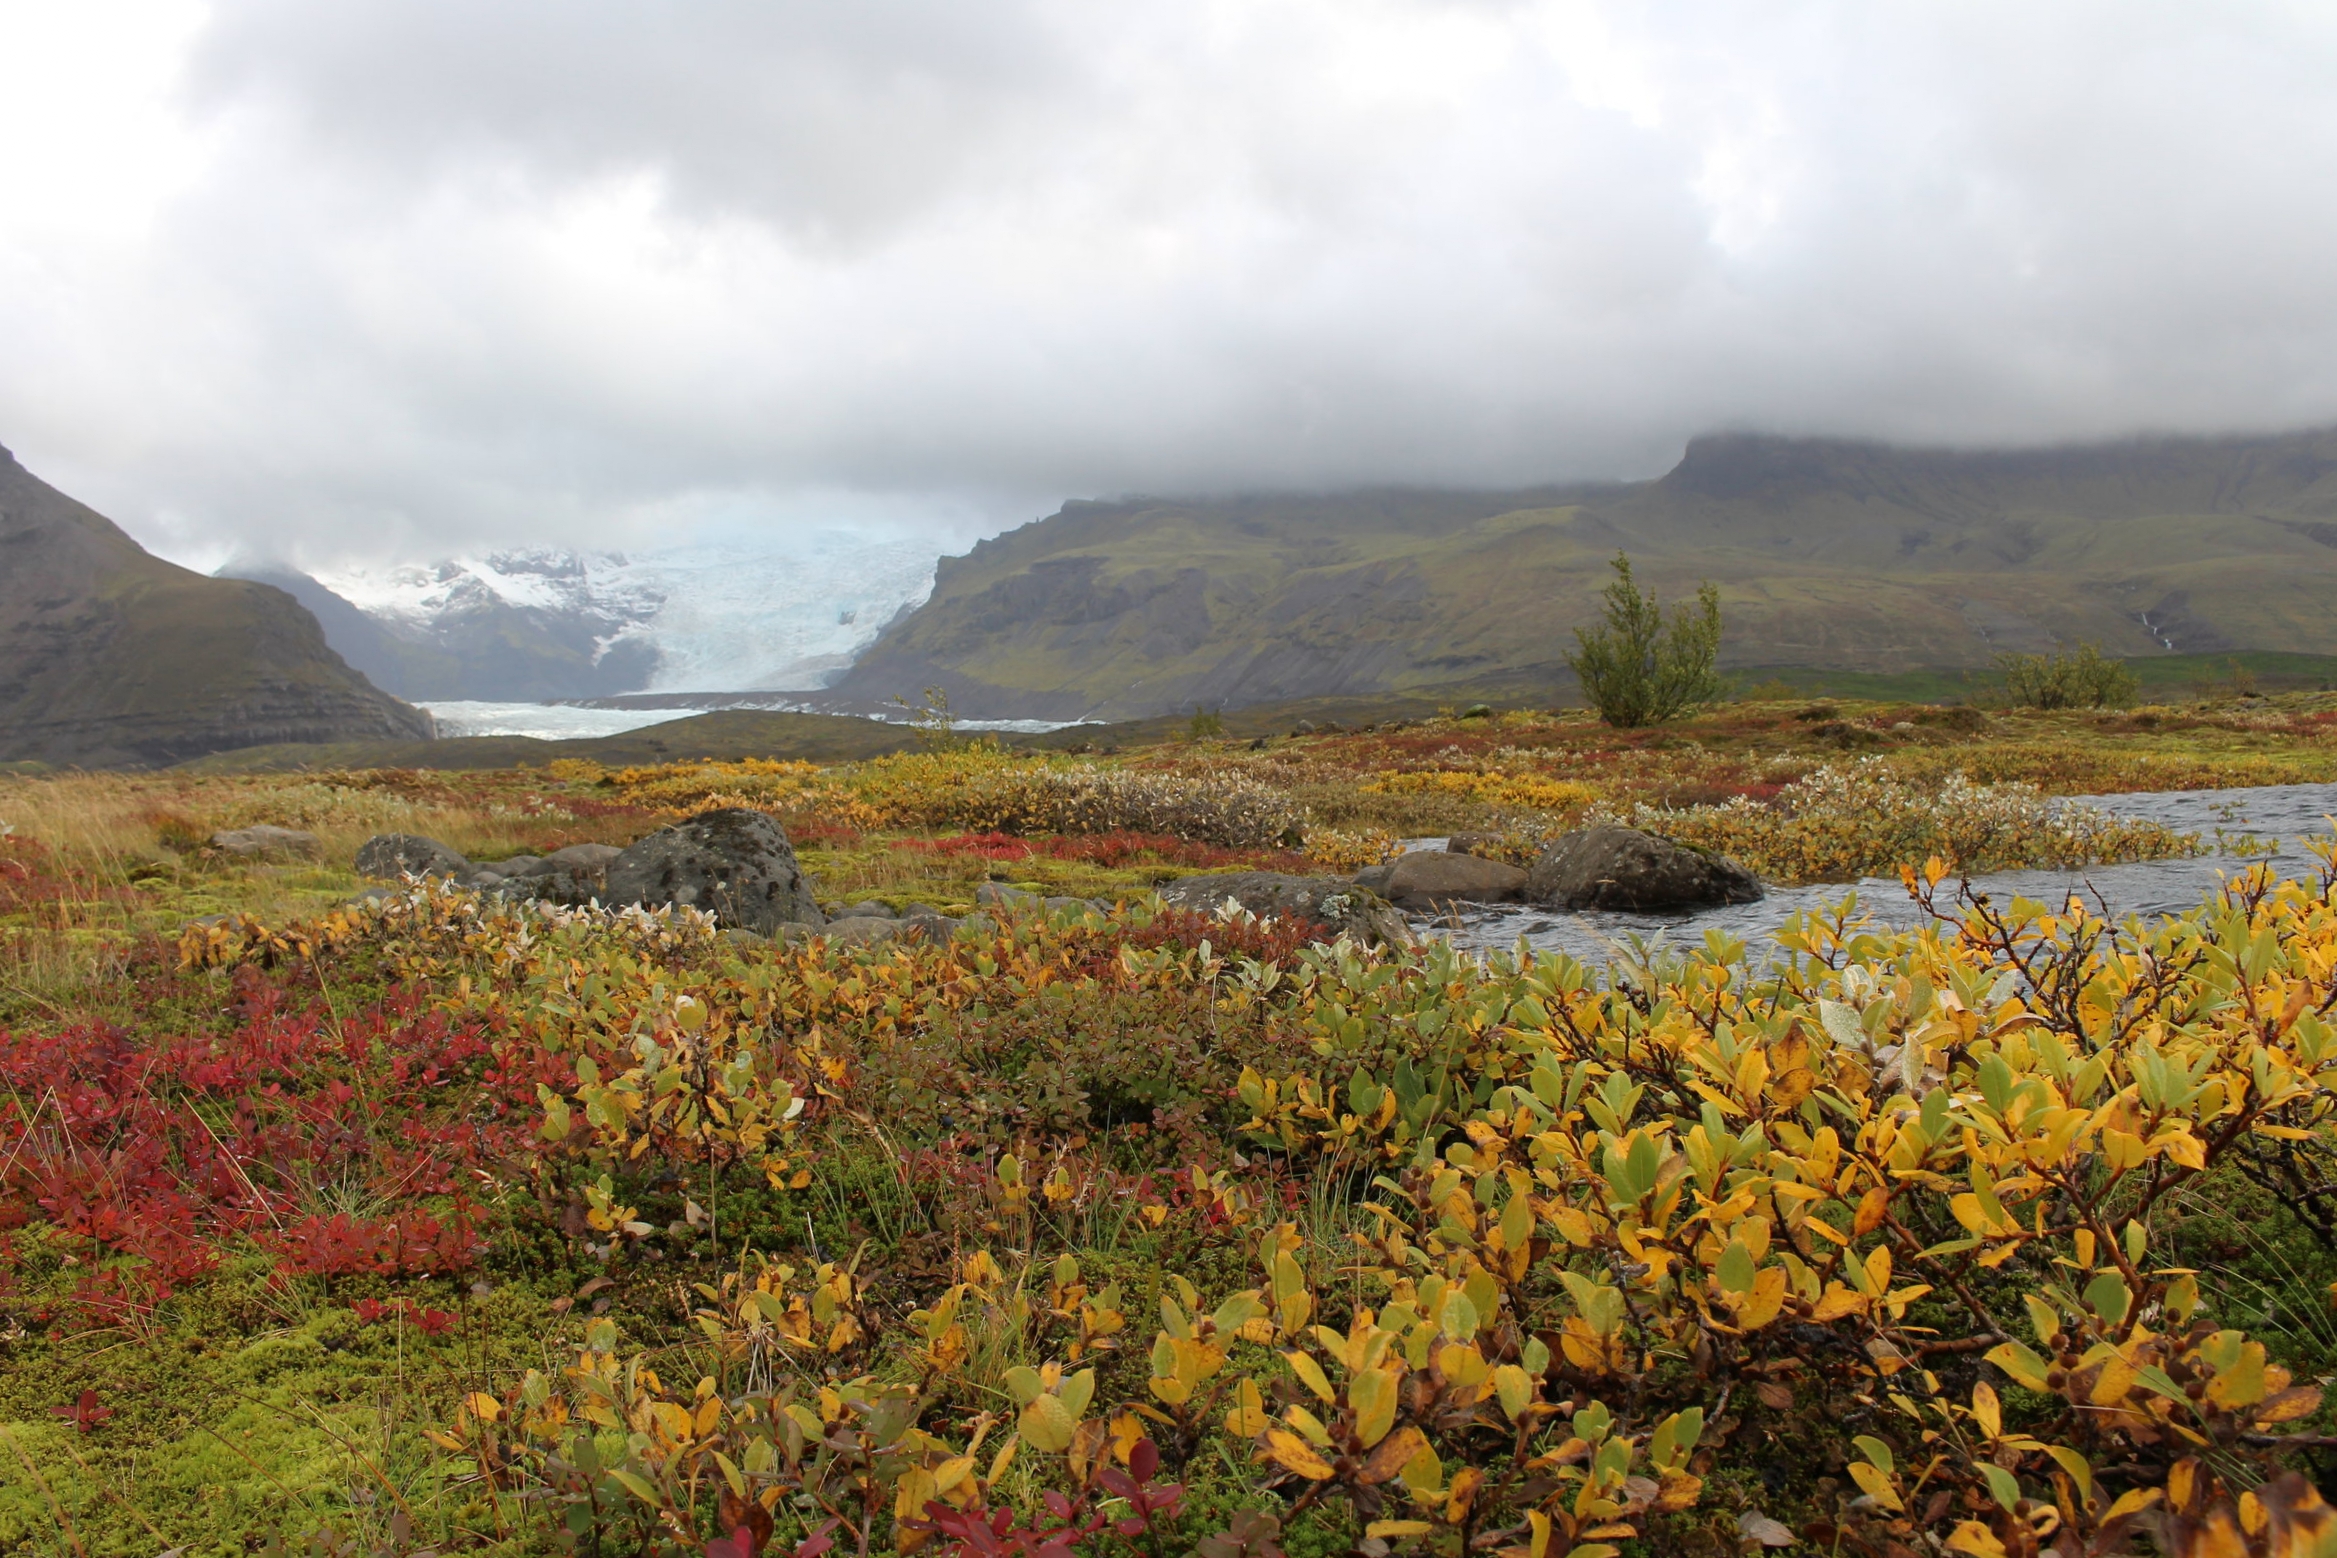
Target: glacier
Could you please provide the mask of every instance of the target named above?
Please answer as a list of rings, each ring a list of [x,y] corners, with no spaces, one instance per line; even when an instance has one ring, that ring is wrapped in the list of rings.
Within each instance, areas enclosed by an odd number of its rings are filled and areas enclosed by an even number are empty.
[[[614,657],[644,667],[631,686],[598,685],[595,693],[809,691],[826,686],[900,613],[922,603],[931,591],[940,550],[933,537],[836,527],[712,539],[655,549],[619,551],[512,549],[420,566],[357,565],[317,571],[319,582],[392,630],[424,638],[442,638],[459,622],[515,612],[589,649],[596,666]]]

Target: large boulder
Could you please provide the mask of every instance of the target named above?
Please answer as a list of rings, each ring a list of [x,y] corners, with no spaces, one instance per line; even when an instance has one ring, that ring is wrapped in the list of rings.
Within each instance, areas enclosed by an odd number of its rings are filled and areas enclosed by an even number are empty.
[[[1388,865],[1381,893],[1402,908],[1436,909],[1455,902],[1498,902],[1514,900],[1522,894],[1529,874],[1523,869],[1500,861],[1446,851],[1422,850],[1407,853]]]
[[[712,913],[720,924],[773,936],[784,923],[819,927],[826,923],[783,829],[769,814],[746,808],[727,808],[707,812],[645,837],[617,854],[607,865],[603,901],[615,905],[688,906]]]
[[[1385,899],[1348,879],[1335,876],[1302,876],[1269,872],[1237,872],[1185,877],[1161,889],[1161,898],[1172,906],[1208,911],[1218,910],[1230,901],[1259,917],[1293,916],[1320,924],[1335,934],[1343,932],[1366,944],[1405,945],[1413,940],[1402,918]]]
[[[531,897],[577,907],[595,901],[607,901],[606,878],[609,867],[623,853],[615,846],[598,843],[584,843],[561,848],[529,863],[521,873],[515,873],[515,885]]]
[[[471,862],[445,844],[423,835],[385,834],[369,838],[357,851],[354,868],[362,876],[397,880],[409,876],[459,876],[469,871]]]
[[[1604,825],[1575,830],[1550,843],[1527,874],[1523,893],[1532,901],[1566,909],[1595,909],[1647,912],[1685,910],[1759,901],[1764,895],[1760,882],[1751,872],[1727,858],[1629,827]]]

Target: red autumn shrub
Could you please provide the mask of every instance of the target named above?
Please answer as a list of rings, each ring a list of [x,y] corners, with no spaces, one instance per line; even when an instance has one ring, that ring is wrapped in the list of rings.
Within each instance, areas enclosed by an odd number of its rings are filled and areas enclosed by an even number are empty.
[[[319,1276],[444,1273],[472,1266],[481,1251],[480,1212],[462,1193],[528,1138],[538,1080],[566,1080],[565,1062],[534,1047],[499,1056],[478,1028],[452,1024],[408,990],[333,1012],[248,969],[238,971],[222,1032],[133,1032],[102,1022],[51,1031],[0,1033],[0,1223],[42,1222],[114,1264],[84,1285],[81,1306],[94,1312],[153,1303],[213,1270],[229,1252],[257,1248],[274,1254],[285,1272]],[[362,1217],[317,1206],[353,1193],[377,1209]]]
[[[255,1237],[261,1248],[276,1252],[296,1274],[330,1276],[363,1274],[412,1275],[457,1272],[474,1264],[482,1246],[468,1217],[460,1213],[446,1223],[424,1211],[414,1210],[383,1218],[353,1218],[345,1214],[305,1218],[278,1233],[262,1229]]]

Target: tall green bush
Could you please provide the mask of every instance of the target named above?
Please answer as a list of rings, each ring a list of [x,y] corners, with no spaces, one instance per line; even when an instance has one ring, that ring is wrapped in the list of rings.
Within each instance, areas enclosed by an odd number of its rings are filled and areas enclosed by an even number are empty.
[[[1589,701],[1608,725],[1627,728],[1664,722],[1723,697],[1726,688],[1714,670],[1722,629],[1718,590],[1709,580],[1700,585],[1695,601],[1677,603],[1667,626],[1657,601],[1637,590],[1628,556],[1619,552],[1612,563],[1617,577],[1605,589],[1605,623],[1575,630],[1579,649],[1566,657]]]
[[[2134,703],[2139,689],[2135,673],[2121,661],[2104,658],[2095,644],[2087,641],[2072,654],[1999,654],[1994,660],[2011,703],[2041,709],[2124,707]]]

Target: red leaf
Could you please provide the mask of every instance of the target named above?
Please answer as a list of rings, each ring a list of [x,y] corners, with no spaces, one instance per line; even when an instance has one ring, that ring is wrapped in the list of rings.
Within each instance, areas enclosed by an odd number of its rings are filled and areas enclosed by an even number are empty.
[[[99,1397],[93,1389],[84,1389],[74,1404],[51,1408],[51,1413],[74,1423],[77,1433],[86,1434],[114,1414],[113,1410],[99,1405]]]

